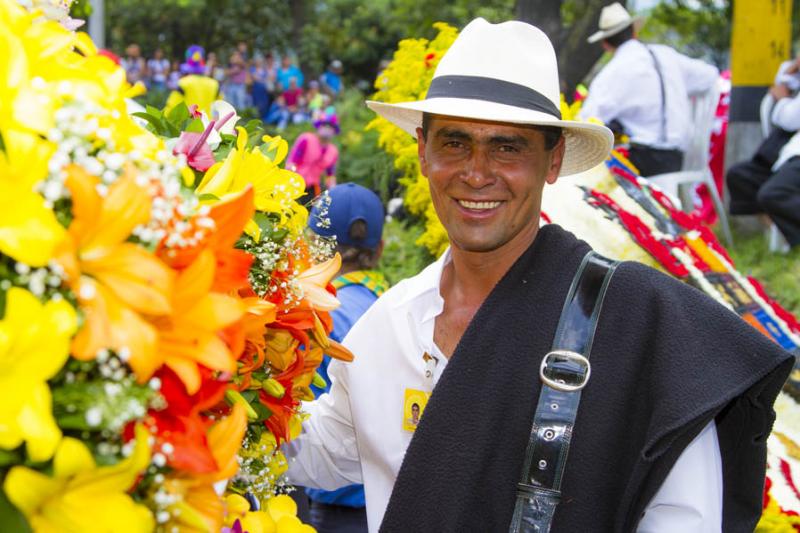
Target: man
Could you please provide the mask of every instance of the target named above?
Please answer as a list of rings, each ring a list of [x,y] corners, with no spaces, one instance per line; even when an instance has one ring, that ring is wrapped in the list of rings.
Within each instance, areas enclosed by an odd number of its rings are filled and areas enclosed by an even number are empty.
[[[304,75],[298,66],[293,63],[291,56],[286,52],[281,59],[281,66],[277,69],[276,78],[278,86],[278,90],[282,92],[287,90],[290,86],[290,80],[295,77],[296,80],[296,85],[301,88],[304,86]]]
[[[773,129],[750,160],[736,164],[728,170],[727,181],[731,197],[730,212],[735,215],[767,214],[785,237],[791,248],[800,245],[800,132],[800,59],[799,55],[794,60],[785,62],[778,71],[775,81],[769,92],[775,102],[771,115]]]
[[[132,42],[126,49],[126,56],[122,59],[120,63],[126,73],[127,80],[131,85],[144,80],[146,72],[146,65],[144,60],[141,56],[141,50],[138,44]]]
[[[711,90],[718,77],[718,69],[701,61],[689,58],[664,45],[646,45],[637,39],[637,28],[641,20],[632,18],[621,4],[615,3],[601,10],[598,32],[588,38],[589,43],[600,41],[604,49],[613,55],[608,64],[599,72],[590,85],[587,97],[579,115],[584,119],[595,117],[615,129],[619,128],[630,136],[630,159],[644,177],[681,170],[684,151],[691,136],[689,96]]]
[[[341,78],[342,72],[342,62],[336,58],[330,64],[324,73],[319,77],[324,91],[332,97],[335,97],[339,95],[342,89],[342,82]]]
[[[340,307],[331,312],[334,326],[331,336],[334,340],[341,342],[355,323],[387,289],[388,285],[382,274],[375,270],[383,250],[382,232],[384,217],[383,205],[375,193],[357,184],[349,183],[334,187],[328,191],[327,199],[320,199],[311,211],[308,227],[315,233],[324,237],[336,237],[336,248],[342,257],[342,268],[332,283],[337,290],[337,296],[341,303]],[[306,491],[311,501],[311,523],[318,531],[328,533],[367,533],[367,519],[363,484],[352,484],[333,491],[310,489]],[[329,383],[327,369],[331,359],[327,355],[317,372]],[[329,385],[324,391],[312,386],[317,395],[330,389]]]
[[[539,29],[517,21],[493,25],[479,18],[468,25],[439,63],[424,101],[395,104],[368,102],[369,107],[407,131],[416,133],[421,171],[428,177],[434,207],[449,236],[451,249],[417,276],[398,284],[381,297],[352,329],[343,343],[357,356],[351,365],[330,364],[331,392],[307,407],[310,414],[300,438],[291,445],[290,481],[330,488],[353,482],[364,482],[370,531],[508,531],[514,517],[521,477],[529,441],[548,446],[558,435],[531,431],[542,386],[541,364],[552,345],[562,308],[589,246],[554,225],[538,228],[543,186],[601,163],[611,147],[611,132],[599,125],[560,120],[557,62],[550,41]],[[791,366],[791,356],[709,298],[682,283],[636,263],[622,263],[610,280],[591,349],[591,377],[583,389],[569,452],[552,521],[552,531],[751,531],[760,515],[767,436],[774,416],[771,405]],[[422,397],[419,425],[412,431],[404,429],[408,397]],[[554,466],[545,461],[527,462],[535,469],[550,473]],[[558,413],[559,403],[543,406]]]

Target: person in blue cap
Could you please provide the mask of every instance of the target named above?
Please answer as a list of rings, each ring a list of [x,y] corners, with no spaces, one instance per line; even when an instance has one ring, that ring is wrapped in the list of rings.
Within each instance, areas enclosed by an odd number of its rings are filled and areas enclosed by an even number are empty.
[[[335,237],[337,241],[337,250],[342,257],[342,267],[337,278],[332,281],[342,306],[331,312],[334,326],[331,337],[340,343],[353,325],[389,287],[382,274],[375,270],[383,249],[382,233],[384,218],[384,208],[377,194],[353,182],[332,187],[328,192],[329,201],[321,200],[315,203],[309,218],[309,229],[324,237]],[[311,523],[319,532],[366,533],[368,529],[363,484],[347,486],[333,491],[305,489],[311,501]],[[312,387],[316,395],[326,392],[330,385],[327,370],[330,358],[326,355],[318,371],[329,386],[324,390]]]

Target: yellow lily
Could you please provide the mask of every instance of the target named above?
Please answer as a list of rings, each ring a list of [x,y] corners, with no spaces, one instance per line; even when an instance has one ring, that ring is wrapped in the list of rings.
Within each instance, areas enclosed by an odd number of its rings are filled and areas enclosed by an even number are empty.
[[[274,157],[269,157],[258,147],[247,150],[248,135],[244,128],[237,127],[237,145],[222,162],[218,162],[207,171],[197,189],[197,195],[209,194],[221,199],[244,190],[247,186],[252,186],[254,191],[254,201],[257,211],[279,214],[281,218],[281,225],[288,227],[295,235],[300,233],[306,225],[307,211],[295,201],[304,194],[304,181],[298,174],[279,167],[288,152],[288,143],[279,137],[264,137],[266,151],[275,153]],[[244,230],[256,240],[260,239],[260,230],[252,219]]]
[[[13,449],[26,441],[28,454],[34,462],[47,460],[52,456],[62,436],[52,415],[50,390],[46,382],[62,368],[68,357],[70,339],[77,327],[77,318],[74,309],[65,301],[51,301],[43,305],[29,291],[19,288],[10,288],[7,294],[5,317],[0,322],[0,390],[3,390],[4,400],[0,404],[0,448]]]
[[[77,440],[67,437],[62,440],[55,454],[53,465],[53,478],[24,466],[14,466],[9,472],[2,487],[9,499],[26,517],[33,529],[38,532],[71,532],[112,531],[128,533],[148,532],[153,530],[155,524],[152,514],[145,506],[138,504],[126,493],[149,463],[150,455],[147,429],[137,425],[134,451],[129,457],[112,466],[97,467],[87,446]],[[91,502],[91,512],[87,512],[87,502]]]
[[[326,290],[325,288],[333,277],[338,273],[341,267],[341,257],[337,252],[334,257],[322,263],[317,264],[302,272],[297,276],[295,280],[303,290],[304,298],[312,305],[314,309],[322,311],[329,311],[338,308],[340,304],[336,297]]]
[[[40,140],[35,136],[16,131],[7,130],[1,133],[6,144],[6,152],[0,152],[0,252],[16,260],[32,266],[43,266],[52,258],[56,247],[66,236],[65,230],[58,222],[51,209],[46,207],[43,197],[34,190],[35,184],[46,176],[48,161],[54,150],[54,145]]]

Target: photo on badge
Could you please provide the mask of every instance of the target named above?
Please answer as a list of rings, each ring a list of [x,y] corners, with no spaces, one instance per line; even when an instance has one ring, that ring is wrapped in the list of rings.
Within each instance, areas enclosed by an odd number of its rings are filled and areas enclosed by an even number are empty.
[[[403,422],[402,426],[404,431],[414,432],[419,424],[421,417],[427,403],[429,396],[425,391],[413,389],[405,389],[403,413]]]

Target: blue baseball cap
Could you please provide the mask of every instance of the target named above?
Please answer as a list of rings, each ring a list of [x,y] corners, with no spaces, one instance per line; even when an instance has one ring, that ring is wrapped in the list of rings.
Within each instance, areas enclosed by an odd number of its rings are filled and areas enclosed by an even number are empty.
[[[324,237],[336,237],[339,244],[355,246],[366,248],[376,248],[381,241],[384,218],[384,210],[380,199],[375,193],[364,187],[353,183],[346,183],[335,186],[327,192],[330,201],[321,199],[314,204],[311,211],[308,224],[311,230]],[[358,220],[363,220],[367,228],[367,235],[365,239],[356,241],[350,238],[349,231],[352,224]],[[326,220],[330,221],[329,225]]]

